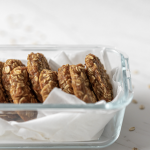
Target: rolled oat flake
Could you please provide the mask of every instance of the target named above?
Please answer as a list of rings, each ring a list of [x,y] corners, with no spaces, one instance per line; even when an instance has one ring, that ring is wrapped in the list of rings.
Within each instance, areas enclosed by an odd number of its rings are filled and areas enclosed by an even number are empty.
[[[135,129],[135,127],[132,127],[128,130],[130,131],[134,131]]]
[[[139,107],[141,110],[145,109],[145,106],[144,105],[140,105]]]
[[[139,149],[134,147],[132,150],[137,150]]]
[[[134,99],[131,101],[135,104],[139,103]]]

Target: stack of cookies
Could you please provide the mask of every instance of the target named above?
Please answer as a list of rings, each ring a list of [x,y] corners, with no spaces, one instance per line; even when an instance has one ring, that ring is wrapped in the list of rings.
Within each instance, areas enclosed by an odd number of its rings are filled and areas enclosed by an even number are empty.
[[[52,71],[46,59],[43,54],[37,53],[32,53],[28,55],[27,62],[27,66],[24,65],[20,60],[10,59],[4,63],[0,61],[0,103],[12,103],[16,104],[29,103],[42,103],[45,101],[49,94],[55,87],[60,88],[66,93],[75,95],[77,97],[87,103],[94,103],[101,100],[106,100],[107,103],[113,100],[112,86],[110,82],[109,77],[105,70],[103,65],[100,61],[99,58],[92,54],[87,55],[85,59],[85,65],[81,64],[73,65],[68,64],[64,65],[58,69],[58,74],[56,71]],[[25,121],[31,120],[37,117],[37,111],[16,111],[16,114],[7,111],[2,115],[0,115],[1,118],[5,119],[10,121],[19,118]]]
[[[112,86],[110,82],[109,77],[105,70],[103,65],[100,61],[99,58],[92,54],[90,54],[86,56],[85,61],[85,65],[81,64],[75,65],[64,65],[60,68],[58,70],[58,77],[59,85],[62,90],[67,93],[76,95],[77,97],[87,103],[94,103],[101,100],[106,100],[106,102],[109,102],[113,100]]]

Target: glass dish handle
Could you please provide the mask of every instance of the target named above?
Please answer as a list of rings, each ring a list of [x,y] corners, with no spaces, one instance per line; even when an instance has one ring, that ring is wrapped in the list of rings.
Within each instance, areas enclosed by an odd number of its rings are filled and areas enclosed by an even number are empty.
[[[124,85],[125,93],[126,95],[131,94],[133,94],[133,90],[132,85],[131,75],[129,63],[129,58],[124,56],[124,55],[120,53],[121,55],[122,68],[124,80]]]
[[[125,59],[127,66],[126,65],[127,69],[126,71],[127,75],[127,78],[129,87],[129,91],[132,92],[133,92],[132,82],[131,77],[131,75],[129,63],[129,58],[125,58]]]

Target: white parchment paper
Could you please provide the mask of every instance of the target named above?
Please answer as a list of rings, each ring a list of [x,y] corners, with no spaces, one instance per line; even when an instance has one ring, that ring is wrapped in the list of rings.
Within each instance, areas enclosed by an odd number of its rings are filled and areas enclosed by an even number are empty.
[[[12,121],[8,122],[0,118],[0,140],[3,136],[6,137],[6,132],[9,139],[9,134],[11,134],[11,138],[14,135],[13,141],[18,141],[18,137],[22,139],[28,140],[39,141],[50,141],[59,142],[66,141],[64,142],[71,141],[85,141],[96,140],[100,137],[102,133],[104,128],[116,113],[119,110],[92,110],[88,111],[83,109],[79,111],[75,110],[71,110],[69,109],[64,112],[58,111],[60,112],[53,112],[49,110],[42,110],[38,111],[38,115],[37,119],[25,122],[20,123]],[[67,64],[73,64],[84,63],[85,57],[87,54],[91,53],[99,57],[101,61],[104,65],[110,77],[113,88],[113,92],[114,98],[111,103],[118,100],[121,95],[123,91],[121,86],[117,79],[119,72],[119,68],[112,68],[105,52],[105,51],[90,50],[88,51],[77,52],[72,55],[68,55],[64,52],[61,52],[54,57],[49,60],[50,65],[53,70],[57,71],[60,66]],[[60,89],[54,88],[46,100],[42,105],[51,104],[71,104],[71,105],[75,104],[88,105],[79,99],[75,96],[64,92]],[[95,103],[95,105],[101,105],[106,103],[103,99],[102,101]]]

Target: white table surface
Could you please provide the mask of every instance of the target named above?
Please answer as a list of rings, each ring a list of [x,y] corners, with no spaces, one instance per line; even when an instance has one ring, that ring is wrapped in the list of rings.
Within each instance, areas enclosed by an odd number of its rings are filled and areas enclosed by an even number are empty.
[[[126,53],[130,59],[130,64],[132,75],[132,79],[135,93],[134,98],[138,101],[138,105],[132,103],[127,107],[121,132],[120,136],[116,142],[103,150],[130,150],[134,147],[136,147],[140,150],[150,150],[150,88],[148,87],[150,84],[150,68],[149,70],[150,58],[150,1],[146,0],[126,0],[122,1],[116,0],[107,0],[103,1],[93,0],[25,0],[27,1],[19,0],[0,0],[0,44],[9,44],[13,45],[18,44],[99,44],[114,46]],[[135,131],[129,133],[129,128],[135,126]],[[139,107],[142,103],[146,108],[140,111]]]

